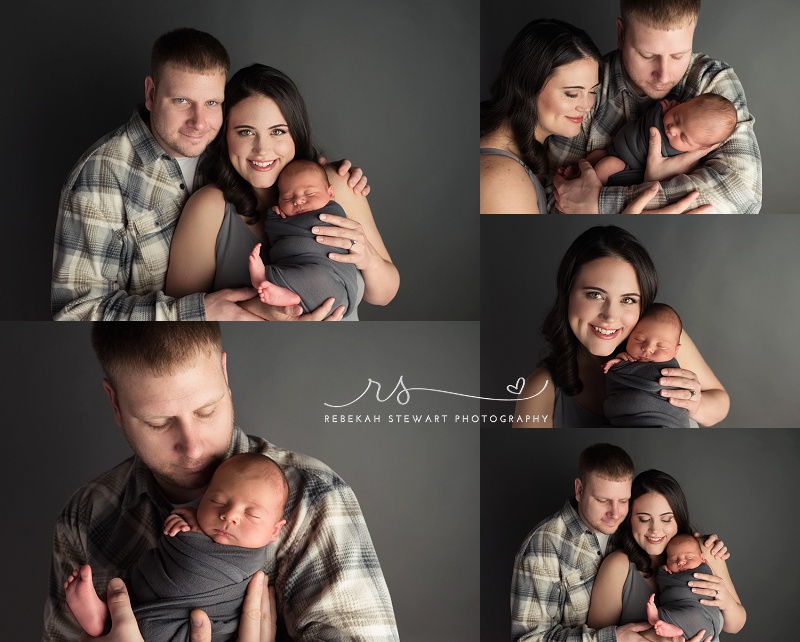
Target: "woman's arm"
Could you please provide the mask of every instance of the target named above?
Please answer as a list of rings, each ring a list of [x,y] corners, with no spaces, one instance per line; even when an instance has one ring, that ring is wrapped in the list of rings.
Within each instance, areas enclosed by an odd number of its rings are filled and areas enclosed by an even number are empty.
[[[742,629],[746,621],[746,611],[739,598],[732,581],[725,561],[711,556],[708,549],[703,546],[703,551],[706,561],[713,571],[715,576],[698,573],[699,577],[688,584],[694,592],[708,597],[700,600],[701,604],[718,607],[723,613],[723,631],[730,633],[736,633]]]
[[[598,571],[592,588],[589,612],[587,618],[587,625],[593,629],[598,629],[619,624],[622,612],[622,597],[623,589],[629,570],[629,559],[622,551],[615,551],[607,556],[603,561]]]
[[[662,390],[662,395],[669,398],[672,404],[679,407],[687,408],[690,416],[702,426],[711,426],[723,420],[728,414],[730,403],[728,394],[721,383],[707,364],[688,334],[684,331],[681,337],[681,346],[677,356],[681,369],[664,369],[665,374],[661,381],[661,385],[678,387],[678,390]],[[694,395],[686,391],[695,391]]]
[[[318,241],[323,244],[348,249],[348,254],[330,253],[329,257],[332,261],[353,263],[361,272],[365,283],[364,300],[374,305],[385,305],[392,301],[398,291],[400,279],[398,270],[392,262],[375,223],[370,207],[365,197],[356,193],[347,184],[346,179],[337,174],[332,167],[326,166],[330,183],[334,187],[335,199],[345,211],[348,218],[334,216],[322,217],[332,226],[319,229]]]
[[[521,165],[513,159],[497,155],[481,155],[480,160],[480,214],[539,214],[539,210],[536,191],[527,173]]]
[[[553,414],[555,402],[555,391],[549,371],[545,367],[540,367],[528,376],[520,393],[515,407],[513,427],[518,428],[524,427],[553,428]]]
[[[169,296],[180,297],[197,292],[209,292],[213,283],[216,267],[216,241],[224,217],[225,203],[222,192],[215,185],[208,185],[195,192],[186,203],[178,221],[170,246],[170,258],[165,291]]]

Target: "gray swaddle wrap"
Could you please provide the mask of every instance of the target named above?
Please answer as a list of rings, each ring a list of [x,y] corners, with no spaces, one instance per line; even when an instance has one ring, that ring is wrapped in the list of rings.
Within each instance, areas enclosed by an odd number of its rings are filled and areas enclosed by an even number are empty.
[[[346,217],[344,210],[335,201],[331,201],[322,208],[283,219],[273,212],[268,213],[265,228],[270,241],[269,260],[266,266],[267,279],[272,283],[289,289],[300,296],[305,312],[316,310],[327,298],[335,297],[334,311],[341,304],[346,306],[345,316],[357,305],[357,269],[353,264],[333,262],[327,255],[331,252],[348,253],[347,249],[334,247],[318,243],[311,231],[311,227],[330,225],[320,221],[319,214],[324,213]]]
[[[676,358],[666,362],[631,362],[623,361],[610,369],[607,374],[607,397],[604,403],[604,412],[611,425],[618,427],[652,427],[685,428],[691,427],[687,410],[670,404],[667,398],[660,396],[660,390],[669,388],[658,383],[663,368],[680,368]]]
[[[646,164],[649,147],[649,127],[657,127],[661,136],[662,150],[662,156],[669,157],[683,153],[673,148],[669,143],[664,130],[661,102],[657,102],[638,119],[626,124],[616,133],[612,146],[608,148],[608,153],[624,161],[626,165],[626,169],[609,177],[607,186],[637,185],[643,183]]]
[[[717,641],[723,625],[723,617],[719,608],[701,604],[699,600],[708,598],[693,593],[687,583],[694,579],[693,573],[714,574],[708,564],[704,563],[694,569],[671,574],[660,567],[657,576],[657,582],[660,589],[658,614],[660,619],[680,627],[684,632],[684,637],[688,639],[696,635],[701,629],[705,630],[707,635],[713,635],[713,642]]]
[[[250,577],[265,564],[267,546],[255,549],[218,544],[202,533],[184,532],[172,537],[164,536],[160,538],[157,546],[144,554],[133,569],[131,579],[131,591],[134,610],[143,638],[149,642],[190,642],[189,615],[194,608],[204,609],[212,622],[213,642],[235,641],[244,597]]]

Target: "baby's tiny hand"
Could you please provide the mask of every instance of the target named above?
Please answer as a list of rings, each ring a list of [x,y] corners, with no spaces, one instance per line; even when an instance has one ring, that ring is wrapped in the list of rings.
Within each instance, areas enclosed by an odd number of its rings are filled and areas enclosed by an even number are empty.
[[[615,359],[611,359],[604,364],[603,371],[607,374],[611,367],[621,362],[621,359],[617,358],[613,358]]]
[[[190,530],[189,524],[179,515],[173,513],[169,515],[165,521],[164,534],[173,537],[180,532],[186,532]]]

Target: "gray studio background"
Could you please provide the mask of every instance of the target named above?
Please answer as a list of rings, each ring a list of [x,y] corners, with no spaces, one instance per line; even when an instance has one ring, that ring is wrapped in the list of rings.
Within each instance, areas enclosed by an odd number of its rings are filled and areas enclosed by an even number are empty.
[[[800,5],[790,0],[703,0],[694,40],[694,50],[726,62],[733,67],[744,88],[749,109],[755,118],[755,131],[762,157],[763,169],[763,195],[762,214],[796,213],[794,154],[798,139],[795,113],[800,94],[796,83],[786,82],[786,69],[795,69],[800,61],[800,50],[797,45],[797,26],[800,22]],[[559,18],[584,29],[604,54],[616,48],[616,19],[619,14],[619,1],[578,0],[567,3],[552,3],[546,6],[525,0],[501,0],[497,2],[483,2],[481,8],[481,100],[488,98],[488,89],[496,74],[504,51],[521,28],[534,18]]]
[[[800,431],[729,431],[723,440],[718,433],[691,431],[586,430],[569,432],[499,430],[482,432],[481,505],[481,640],[507,640],[510,630],[509,598],[514,557],[526,535],[542,520],[561,509],[567,499],[573,496],[579,451],[596,442],[610,442],[623,448],[632,456],[637,473],[655,467],[675,477],[687,497],[692,523],[703,533],[717,533],[731,551],[728,567],[738,594],[747,611],[747,624],[737,635],[721,634],[726,642],[749,642],[787,638],[786,615],[795,612],[800,593],[795,577],[800,570],[794,551],[798,522],[791,491],[800,461]]]
[[[587,215],[568,217],[483,217],[481,222],[482,256],[481,376],[483,397],[507,397],[506,387],[534,371],[545,344],[538,330],[555,297],[555,277],[562,255],[577,236],[590,226],[616,224],[634,234],[648,251],[658,271],[660,286],[657,300],[673,305],[680,315],[688,333],[731,397],[731,409],[720,427],[798,427],[797,370],[795,365],[800,357],[800,344],[796,339],[796,320],[800,315],[800,258],[797,252],[800,224],[796,217],[720,217],[628,217]],[[509,412],[511,404],[484,403],[484,410]]]
[[[312,0],[237,0],[222,2],[210,0],[144,0],[132,3],[85,0],[75,4],[44,0],[10,4],[4,11],[5,36],[0,46],[7,69],[7,97],[3,105],[2,193],[6,204],[0,227],[2,272],[7,275],[0,320],[48,320],[53,238],[60,189],[71,167],[94,141],[128,121],[135,104],[142,102],[152,43],[162,32],[188,25],[214,34],[230,52],[232,72],[257,61],[279,68],[296,82],[307,103],[316,140],[331,159],[348,158],[365,170],[373,189],[369,199],[380,232],[402,278],[398,297],[386,308],[361,305],[361,319],[400,320],[475,320],[478,314],[478,279],[477,181],[465,180],[476,172],[472,142],[478,111],[474,109],[479,20],[477,0],[406,0],[384,4],[359,0],[325,3]]]
[[[388,323],[345,326],[317,324],[314,334],[296,324],[269,325],[227,324],[222,331],[238,426],[280,446],[317,457],[329,465],[355,488],[393,599],[401,639],[416,641],[477,641],[479,581],[477,574],[479,469],[479,423],[388,423],[389,414],[477,414],[476,400],[417,390],[404,407],[394,399],[379,404],[373,394],[340,412],[382,415],[380,424],[324,423],[325,403],[343,404],[357,398],[370,378],[383,384],[381,398],[387,398],[401,375],[407,387],[423,387],[467,394],[478,394],[477,323]],[[1,535],[6,555],[3,572],[14,581],[2,593],[3,640],[32,640],[40,638],[43,606],[47,591],[52,533],[55,518],[72,492],[85,482],[130,456],[130,451],[113,418],[89,341],[90,324],[0,323],[7,371],[4,399],[7,438],[0,478],[7,491],[5,507],[14,524]]]

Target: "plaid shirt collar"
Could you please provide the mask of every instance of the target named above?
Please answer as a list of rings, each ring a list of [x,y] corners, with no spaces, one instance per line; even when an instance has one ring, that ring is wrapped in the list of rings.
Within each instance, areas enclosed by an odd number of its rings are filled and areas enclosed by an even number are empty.
[[[149,127],[149,111],[145,108],[144,104],[140,104],[135,108],[132,116],[127,125],[127,134],[136,153],[144,166],[152,166],[161,158],[169,154],[158,144]]]

